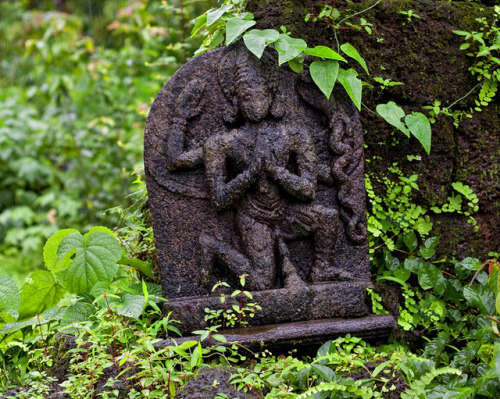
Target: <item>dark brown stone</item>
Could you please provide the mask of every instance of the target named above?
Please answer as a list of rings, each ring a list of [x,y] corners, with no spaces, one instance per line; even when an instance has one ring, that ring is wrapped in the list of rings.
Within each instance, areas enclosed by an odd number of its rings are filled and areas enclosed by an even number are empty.
[[[188,333],[205,325],[203,309],[220,307],[219,297],[210,295],[213,285],[220,281],[228,282],[233,289],[238,288],[240,275],[246,274],[246,289],[250,290],[264,310],[255,318],[257,325],[339,317],[358,317],[367,315],[366,288],[370,281],[367,243],[362,134],[357,110],[342,90],[336,90],[329,102],[305,74],[299,75],[284,67],[279,68],[272,52],[266,52],[260,61],[239,42],[228,47],[212,51],[190,61],[174,75],[155,100],[146,124],[145,145],[145,168],[163,290],[170,302],[167,306],[183,324],[182,330]]]

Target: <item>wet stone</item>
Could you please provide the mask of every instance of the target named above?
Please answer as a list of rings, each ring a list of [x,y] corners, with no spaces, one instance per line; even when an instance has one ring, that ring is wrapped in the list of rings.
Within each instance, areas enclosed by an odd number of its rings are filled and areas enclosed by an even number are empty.
[[[259,60],[240,43],[206,53],[190,61],[175,74],[156,97],[147,120],[145,136],[145,171],[164,296],[170,300],[165,307],[183,323],[181,329],[185,334],[206,326],[204,309],[221,309],[220,292],[212,293],[212,287],[219,281],[227,282],[226,296],[239,287],[239,276],[246,275],[245,287],[263,309],[249,322],[258,325],[301,322],[324,319],[364,317],[368,315],[366,288],[371,285],[367,242],[362,130],[357,110],[342,90],[337,90],[328,101],[306,74],[297,74],[285,67],[279,68],[275,57],[268,52]]]

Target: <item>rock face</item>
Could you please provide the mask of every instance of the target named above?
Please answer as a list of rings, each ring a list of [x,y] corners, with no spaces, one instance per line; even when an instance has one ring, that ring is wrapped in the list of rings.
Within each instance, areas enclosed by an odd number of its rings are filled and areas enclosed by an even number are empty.
[[[217,296],[210,296],[212,288],[219,280],[233,287],[225,292],[230,293],[239,286],[239,276],[246,275],[245,288],[252,292],[266,309],[254,320],[258,325],[340,317],[361,317],[370,313],[366,304],[366,287],[370,284],[366,228],[362,133],[357,111],[349,99],[340,91],[327,100],[305,74],[301,76],[279,66],[270,52],[259,60],[240,43],[204,54],[189,62],[174,75],[155,100],[147,121],[145,139],[145,168],[163,290],[175,318],[186,321],[181,327],[185,333],[205,325],[203,308],[221,306]]]
[[[466,55],[467,51],[459,50],[464,38],[454,34],[453,30],[479,31],[481,26],[475,19],[485,17],[491,23],[494,13],[492,5],[498,4],[498,0],[468,1],[428,0],[386,0],[349,21],[355,25],[363,18],[372,25],[373,34],[369,35],[363,30],[337,30],[339,43],[350,42],[358,49],[368,65],[371,75],[405,84],[384,89],[374,83],[374,88],[365,88],[363,102],[374,111],[377,104],[394,101],[403,107],[407,113],[412,111],[425,112],[423,106],[431,106],[438,99],[445,107],[462,98],[452,109],[467,110],[474,106],[480,89],[464,97],[478,82],[467,69],[475,63],[474,58]],[[497,177],[500,169],[500,94],[481,112],[473,112],[472,118],[464,118],[456,128],[451,117],[440,115],[432,126],[433,134],[431,155],[427,156],[415,139],[407,139],[376,115],[364,110],[360,116],[365,133],[365,157],[368,161],[365,171],[379,176],[388,175],[387,167],[396,161],[405,175],[419,174],[417,204],[429,209],[433,205],[442,205],[453,192],[452,183],[461,182],[470,186],[479,198],[479,212],[474,215],[480,228],[476,233],[465,217],[455,214],[430,215],[436,226],[435,234],[442,237],[437,249],[439,254],[461,258],[471,255],[486,258],[487,254],[500,248],[500,181]],[[304,17],[312,11],[311,2],[320,7],[320,1],[296,0],[249,0],[246,7],[254,14],[260,29],[286,27],[293,37],[302,37],[310,46],[325,45],[335,49],[337,45],[332,30],[320,22],[305,22]],[[375,0],[336,3],[343,16],[348,8],[351,15],[366,9],[375,4]],[[400,11],[412,10],[420,16],[409,21]],[[370,81],[361,68],[353,64],[363,78]],[[414,160],[420,155],[421,161]]]

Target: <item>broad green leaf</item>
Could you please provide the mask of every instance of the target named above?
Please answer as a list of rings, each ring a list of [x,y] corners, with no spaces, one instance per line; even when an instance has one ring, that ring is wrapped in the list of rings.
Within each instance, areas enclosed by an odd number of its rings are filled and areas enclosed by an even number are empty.
[[[109,302],[112,309],[113,309],[119,314],[127,317],[136,318],[140,317],[144,309],[145,305],[145,299],[143,295],[135,295],[128,293],[124,293],[119,299],[109,298]]]
[[[207,24],[207,14],[204,14],[196,18],[196,22],[192,29],[191,34],[191,36],[193,36],[197,34],[201,29],[201,28]]]
[[[310,73],[313,80],[320,89],[325,95],[329,99],[333,90],[334,85],[339,71],[339,66],[338,61],[330,60],[319,60],[313,62],[310,66]]]
[[[21,299],[19,290],[15,282],[9,277],[5,275],[0,275],[0,313],[5,312],[9,314],[13,317],[17,318],[18,314],[18,309],[21,303]],[[2,319],[1,315],[0,319]]]
[[[304,40],[300,39],[291,38],[284,34],[280,34],[278,39],[275,43],[275,47],[278,52],[279,61],[279,65],[280,65],[293,59],[299,55],[307,48],[307,44]]]
[[[250,51],[256,56],[260,59],[265,49],[268,44],[273,43],[279,38],[279,32],[273,29],[260,30],[256,29],[252,29],[243,36],[244,42],[249,51]]]
[[[90,316],[94,313],[96,309],[91,304],[82,302],[78,302],[73,305],[69,306],[64,313],[59,326],[64,327],[76,323],[88,321]],[[64,332],[71,334],[76,332],[76,329],[72,328],[68,329],[64,329]]]
[[[152,298],[158,297],[162,297],[163,295],[162,289],[160,285],[148,282],[144,282],[146,285],[149,297]],[[141,294],[143,291],[142,285],[141,283],[137,283],[130,286],[130,288],[138,294]]]
[[[232,18],[227,21],[226,28],[226,45],[229,45],[238,39],[240,35],[241,35],[247,30],[256,24],[256,21],[250,20],[245,20],[241,18]]]
[[[324,46],[317,46],[313,48],[306,48],[304,51],[305,54],[317,57],[334,60],[338,60],[342,61],[347,62],[342,56],[333,50],[328,47]]]
[[[417,274],[419,269],[424,263],[424,261],[420,258],[416,257],[414,258],[409,258],[405,259],[404,264],[404,268],[416,274]]]
[[[70,234],[74,233],[78,233],[78,231],[74,229],[63,229],[52,235],[47,241],[44,247],[43,252],[44,262],[47,269],[55,273],[68,267],[71,261],[70,258],[71,255],[59,261],[57,254],[57,250],[60,243],[64,238]]]
[[[24,320],[12,323],[5,324],[0,332],[0,333],[7,333],[11,334],[24,328],[29,326],[34,327],[39,324],[43,325],[55,320],[60,320],[63,314],[63,313],[60,309],[56,307],[52,307],[43,313],[39,315],[39,318],[34,317],[30,317]]]
[[[149,263],[142,261],[138,259],[130,259],[126,257],[122,257],[117,263],[123,265],[131,266],[139,271],[149,278],[154,279],[153,269],[151,265]]]
[[[464,287],[463,292],[465,298],[469,303],[473,307],[480,311],[483,315],[494,315],[496,310],[496,299],[493,293],[487,287],[474,285],[472,288],[468,286]]]
[[[342,85],[345,89],[347,93],[358,109],[361,110],[362,92],[362,82],[357,76],[357,72],[352,68],[346,71],[340,68],[337,79]]]
[[[397,268],[399,269],[395,269],[393,272],[394,277],[403,281],[407,281],[410,278],[411,274],[410,270],[403,268]]]
[[[346,43],[342,45],[341,46],[341,50],[348,56],[356,60],[363,68],[367,74],[368,76],[369,74],[368,68],[365,61],[360,55],[356,49],[350,43]]]
[[[424,290],[433,289],[438,293],[442,293],[446,287],[446,282],[440,269],[433,265],[429,263],[423,263],[418,270],[418,280],[420,285]]]
[[[405,111],[394,102],[391,101],[386,104],[381,104],[377,105],[376,110],[378,114],[390,124],[400,130],[406,135],[410,138],[410,131],[406,127],[402,120],[405,116]]]
[[[415,113],[410,114],[405,117],[405,121],[407,126],[411,133],[422,145],[427,154],[430,154],[431,144],[431,138],[432,134],[431,127],[430,123],[427,117],[423,113]]]
[[[313,371],[314,371],[326,382],[330,382],[334,379],[335,374],[331,368],[327,366],[319,364],[313,364],[311,367]]]
[[[226,12],[233,8],[233,5],[229,4],[227,5],[223,5],[225,6],[209,11],[207,14],[206,26],[210,26],[220,19]]]
[[[76,250],[76,254],[74,259],[68,268],[58,274],[61,284],[69,291],[73,293],[79,294],[90,291],[95,284],[99,283],[110,284],[114,278],[118,269],[117,262],[122,256],[121,245],[114,236],[102,231],[92,231],[83,236],[79,233],[74,233],[69,235],[63,239],[59,246],[58,253],[59,259],[64,258],[68,252]]]
[[[19,320],[23,320],[30,317],[41,314],[46,310],[55,306],[63,296],[65,292],[64,288],[59,285],[51,272],[42,270],[33,272],[27,282],[22,286],[20,298],[21,300],[21,305],[19,309]]]

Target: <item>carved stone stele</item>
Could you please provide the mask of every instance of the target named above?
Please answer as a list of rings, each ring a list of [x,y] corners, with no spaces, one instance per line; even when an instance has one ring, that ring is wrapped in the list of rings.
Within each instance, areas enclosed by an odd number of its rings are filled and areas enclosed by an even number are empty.
[[[182,329],[186,333],[204,326],[204,307],[218,308],[218,297],[210,296],[213,285],[219,281],[227,281],[233,289],[238,288],[238,276],[246,274],[246,286],[264,310],[256,315],[253,324],[268,324],[339,317],[361,317],[369,314],[365,292],[370,283],[366,223],[362,133],[357,110],[338,85],[329,102],[305,74],[299,75],[284,67],[278,68],[277,62],[269,51],[259,60],[239,42],[228,47],[212,51],[190,61],[175,74],[156,97],[147,120],[145,138],[145,169],[164,296],[170,299],[167,307],[183,322]]]

